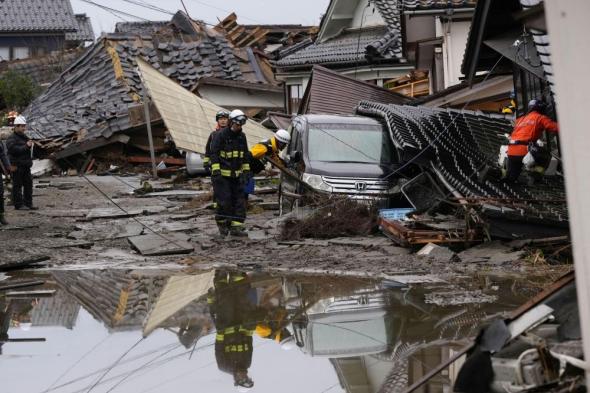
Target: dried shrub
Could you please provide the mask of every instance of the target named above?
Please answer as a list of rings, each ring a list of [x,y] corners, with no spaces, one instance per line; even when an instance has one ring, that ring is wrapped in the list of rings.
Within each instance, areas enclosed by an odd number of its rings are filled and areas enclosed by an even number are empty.
[[[312,206],[316,207],[315,211],[305,219],[299,219],[291,218],[286,220],[283,224],[280,236],[282,240],[296,240],[304,238],[329,239],[338,237],[365,236],[377,231],[378,221],[378,212],[376,208],[370,205],[357,202],[348,198],[330,199],[324,198],[321,200],[314,200]]]

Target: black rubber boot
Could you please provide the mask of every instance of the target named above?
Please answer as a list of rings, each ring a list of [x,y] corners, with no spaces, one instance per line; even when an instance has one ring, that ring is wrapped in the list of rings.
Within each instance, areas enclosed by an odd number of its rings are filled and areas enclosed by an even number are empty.
[[[248,235],[244,227],[242,226],[238,227],[231,227],[231,228],[229,232],[231,236],[240,237],[248,237]]]

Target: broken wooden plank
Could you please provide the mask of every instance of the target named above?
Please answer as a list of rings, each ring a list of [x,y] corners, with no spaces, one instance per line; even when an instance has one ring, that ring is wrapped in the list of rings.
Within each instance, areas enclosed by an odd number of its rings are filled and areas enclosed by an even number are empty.
[[[6,297],[17,298],[32,298],[45,297],[49,297],[53,296],[56,292],[53,288],[48,290],[43,290],[21,291],[10,291],[5,294]]]
[[[13,289],[28,288],[28,287],[44,285],[45,281],[38,280],[36,281],[32,281],[20,282],[6,285],[0,286],[0,291],[13,290]]]
[[[153,192],[136,196],[139,198],[162,197],[194,197],[209,193],[211,191],[195,190],[168,190],[170,191]]]
[[[93,150],[116,143],[126,144],[130,141],[130,136],[123,134],[116,134],[109,138],[99,137],[95,139],[85,142],[80,143],[64,149],[55,154],[55,159],[62,159],[78,154]]]
[[[141,208],[135,208],[124,210],[117,208],[100,208],[92,209],[85,217],[90,220],[97,219],[111,219],[132,217],[142,215],[157,214],[162,212],[166,210],[166,207],[162,206],[148,206]]]
[[[187,241],[191,238],[190,237],[182,234],[174,233],[176,234],[168,233],[164,234],[150,234],[132,237],[129,237],[128,240],[131,246],[142,255],[147,256],[157,256],[183,254],[187,254],[194,251],[194,246]]]

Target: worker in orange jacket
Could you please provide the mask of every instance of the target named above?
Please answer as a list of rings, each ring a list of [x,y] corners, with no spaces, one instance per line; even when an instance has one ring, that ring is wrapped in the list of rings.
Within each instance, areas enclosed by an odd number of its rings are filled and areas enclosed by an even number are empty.
[[[525,115],[516,119],[516,123],[510,138],[508,149],[508,155],[507,172],[504,180],[509,183],[516,182],[522,170],[523,164],[523,160],[529,151],[529,144],[534,143],[542,137],[544,131],[558,133],[558,124],[545,115],[546,105],[540,100],[530,100],[528,107],[528,113]]]

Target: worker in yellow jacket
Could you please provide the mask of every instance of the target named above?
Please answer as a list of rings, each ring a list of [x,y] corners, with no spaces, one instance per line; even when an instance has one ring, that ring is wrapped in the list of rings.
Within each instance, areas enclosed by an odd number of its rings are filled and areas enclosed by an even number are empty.
[[[281,162],[279,155],[280,151],[286,148],[291,139],[289,132],[283,129],[279,129],[274,136],[255,145],[250,149],[251,157],[250,167],[251,169],[251,174],[254,175],[264,170],[267,162],[266,157],[270,158],[275,162]],[[247,183],[244,191],[246,195],[254,193],[254,180],[252,176]]]

